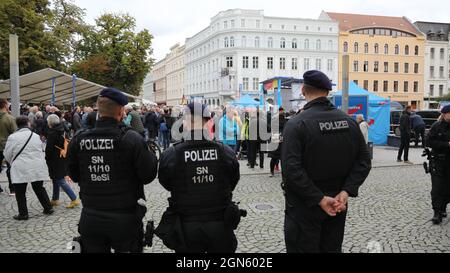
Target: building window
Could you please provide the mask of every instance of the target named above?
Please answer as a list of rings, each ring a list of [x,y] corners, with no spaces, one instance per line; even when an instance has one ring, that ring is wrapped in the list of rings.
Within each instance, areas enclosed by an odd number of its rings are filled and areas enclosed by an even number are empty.
[[[399,55],[399,45],[395,45],[395,55]]]
[[[380,62],[376,61],[374,63],[374,72],[377,73],[379,72],[379,63]]]
[[[256,28],[260,28],[260,20],[256,20]]]
[[[280,58],[280,70],[285,70],[286,68],[286,59],[284,58]]]
[[[273,48],[273,39],[274,38],[270,37],[268,39],[268,48]]]
[[[415,55],[418,56],[419,54],[419,46],[415,46]]]
[[[292,70],[297,70],[298,68],[298,59],[296,58],[292,58]]]
[[[259,78],[253,78],[253,89],[254,91],[258,91],[259,89]]]
[[[231,28],[234,28],[235,26],[235,20],[231,20]]]
[[[269,29],[272,29],[272,24],[269,24]]]
[[[398,81],[394,81],[394,92],[398,92],[399,86],[399,82]]]
[[[354,67],[353,71],[356,72],[360,71],[359,70],[359,65],[358,61],[354,61]]]
[[[404,84],[404,90],[405,94],[407,92],[409,92],[409,82],[405,81]]]
[[[379,83],[376,79],[373,83],[373,92],[378,92],[379,88]]]
[[[259,57],[253,57],[253,69],[258,69],[259,67]]]
[[[320,59],[316,59],[316,70],[319,70],[319,72],[322,68],[322,60]]]
[[[245,19],[241,19],[241,27],[244,28],[245,28]]]
[[[388,62],[384,62],[384,71],[385,73],[389,73],[389,63]]]
[[[439,85],[439,95],[440,97],[444,96],[444,85]]]
[[[430,96],[433,97],[434,97],[434,85],[430,85]]]
[[[384,81],[383,84],[383,92],[388,92],[389,86],[389,82],[388,81]]]
[[[369,45],[370,44],[366,43],[364,45],[364,53],[367,54],[369,53]]]
[[[319,51],[321,50],[321,40],[317,40],[316,43],[316,50]]]
[[[284,30],[285,29],[285,25],[281,25],[281,29]]]
[[[365,72],[369,72],[369,63],[370,62],[366,61],[364,63],[364,69],[363,67],[364,71]]]
[[[379,45],[377,42],[374,47],[374,50],[375,54],[379,54]]]
[[[399,64],[400,63],[396,62],[394,64],[394,73],[399,73]]]
[[[435,78],[435,71],[434,66],[431,66],[430,69],[430,78]]]
[[[343,48],[344,53],[347,53],[348,51],[348,44],[349,43],[345,42],[344,41]]]
[[[440,51],[440,59],[443,60],[444,60],[445,53],[445,49],[441,48]]]
[[[310,60],[309,58],[305,58],[304,61],[304,71],[306,71],[310,70]]]
[[[356,42],[354,45],[354,53],[359,53],[359,44]]]
[[[430,56],[433,61],[435,58],[435,48],[431,48],[430,51]]]
[[[273,57],[268,57],[267,60],[267,68],[269,69],[273,69]]]
[[[241,41],[242,43],[242,47],[246,47],[247,45],[247,40],[246,36],[242,36],[242,41]]]
[[[416,80],[414,83],[414,87],[413,91],[414,93],[418,93],[419,91],[419,84]]]
[[[389,53],[389,45],[387,44],[385,44],[384,49],[384,54],[388,55]]]
[[[405,47],[405,55],[409,55],[409,47],[407,44]]]
[[[334,41],[330,40],[328,42],[328,50],[331,51],[333,50],[333,42]]]
[[[306,39],[304,43],[304,48],[305,50],[309,50],[309,39]]]
[[[353,80],[353,82],[357,85],[359,85],[359,81],[357,80]]]
[[[235,45],[234,40],[235,42],[234,37],[230,37],[230,47],[234,47]]]
[[[440,67],[439,77],[442,79],[445,78],[444,73],[444,68],[445,67],[441,66]]]
[[[417,74],[419,73],[419,64],[417,63],[415,63],[414,68],[414,73]]]
[[[243,67],[244,69],[248,69],[249,67],[249,58],[248,56],[244,56],[243,59]]]
[[[244,91],[248,91],[249,89],[249,78],[245,78],[247,77],[243,78],[243,89]]]
[[[284,49],[285,47],[286,49],[286,42],[285,38],[281,38],[280,43],[280,48]]]
[[[227,36],[224,40],[224,47],[227,48],[229,47],[229,40]]]
[[[255,37],[255,48],[259,48],[260,46],[260,38],[259,37]]]
[[[293,39],[292,42],[292,47],[293,49],[297,49],[298,48],[298,44],[297,39]]]
[[[327,70],[330,72],[334,71],[334,61],[331,59],[330,58],[327,62]]]
[[[224,29],[227,29],[228,27],[228,22],[226,21],[224,21]]]
[[[404,73],[407,74],[409,73],[409,63],[405,63],[404,66]]]
[[[363,87],[366,91],[367,90],[369,89],[369,81],[368,80],[364,80]]]
[[[227,68],[233,68],[233,57],[226,57],[226,60]]]

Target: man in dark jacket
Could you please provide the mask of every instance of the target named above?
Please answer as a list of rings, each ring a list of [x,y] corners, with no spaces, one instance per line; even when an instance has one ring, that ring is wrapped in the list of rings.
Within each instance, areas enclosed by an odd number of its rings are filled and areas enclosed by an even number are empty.
[[[75,133],[82,129],[82,122],[81,113],[81,109],[78,105],[73,113],[72,120],[72,122],[71,120],[73,132]]]
[[[159,125],[158,118],[154,110],[155,109],[152,109],[146,114],[145,119],[144,125],[145,127],[148,131],[148,135],[149,139],[155,139],[158,135]]]
[[[414,164],[408,160],[411,137],[411,106],[408,106],[403,113],[400,119],[400,129],[399,127],[401,134],[401,143],[398,155],[398,162],[403,162],[407,164]],[[404,161],[402,161],[402,155],[404,155]]]
[[[414,112],[411,116],[411,120],[413,131],[414,129],[415,137],[415,146],[417,149],[419,142],[419,137],[422,141],[422,147],[425,148],[425,136],[426,124],[422,117],[419,115],[415,113]]]
[[[309,71],[304,74],[304,84],[302,92],[308,102],[303,111],[290,119],[284,128],[284,142],[282,148],[283,187],[285,191],[286,202],[285,223],[285,239],[288,253],[342,252],[342,247],[347,211],[348,197],[358,197],[359,189],[369,174],[371,167],[370,153],[357,123],[345,113],[337,109],[327,98],[329,92],[332,88],[332,83],[325,74],[319,71]]]

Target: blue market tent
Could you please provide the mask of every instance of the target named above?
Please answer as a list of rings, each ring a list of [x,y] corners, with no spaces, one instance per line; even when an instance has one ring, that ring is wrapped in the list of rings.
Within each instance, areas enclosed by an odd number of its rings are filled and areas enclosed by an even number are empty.
[[[377,145],[386,145],[390,131],[390,100],[379,96],[364,89],[360,87],[356,84],[354,82],[350,82],[349,89],[349,96],[369,96],[369,115],[367,121],[370,125],[369,134],[369,141]],[[335,96],[342,96],[342,90],[332,95]]]
[[[251,107],[258,107],[260,103],[254,99],[250,96],[249,95],[245,95],[236,100],[231,103],[234,106]]]

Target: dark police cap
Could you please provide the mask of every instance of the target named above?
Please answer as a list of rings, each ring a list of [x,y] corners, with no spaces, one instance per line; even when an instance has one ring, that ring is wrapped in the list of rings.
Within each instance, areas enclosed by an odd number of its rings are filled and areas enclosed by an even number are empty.
[[[117,89],[113,88],[106,88],[102,90],[99,96],[108,98],[114,101],[118,104],[122,106],[124,106],[128,104],[128,99],[124,94],[124,93]]]
[[[441,113],[445,114],[450,113],[450,104],[445,106],[444,106],[441,111]]]
[[[193,115],[195,116],[199,116],[203,118],[210,119],[211,117],[211,113],[208,108],[207,105],[201,103],[195,102],[194,102],[187,105],[186,110],[187,114]]]
[[[310,70],[312,71],[308,71],[303,75],[304,83],[305,84],[314,87],[318,89],[330,91],[332,90],[332,83],[328,76],[323,73],[323,72],[315,70]]]

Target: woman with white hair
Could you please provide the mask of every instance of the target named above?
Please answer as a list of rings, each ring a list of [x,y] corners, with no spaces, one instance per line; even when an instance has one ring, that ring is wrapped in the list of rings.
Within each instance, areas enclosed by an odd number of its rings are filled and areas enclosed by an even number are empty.
[[[68,184],[66,180],[67,173],[66,169],[66,156],[65,154],[68,143],[66,143],[64,135],[65,130],[63,124],[58,116],[54,114],[47,117],[47,122],[49,129],[45,154],[47,164],[50,177],[53,183],[53,193],[51,202],[52,206],[59,206],[60,188],[68,195],[71,200],[71,202],[66,208],[72,209],[81,204],[74,192]]]
[[[360,114],[356,116],[356,119],[360,127],[360,129],[362,133],[367,144],[368,144],[369,140],[369,125],[365,120],[364,115]]]

